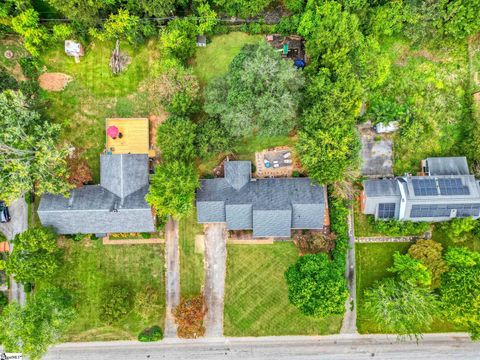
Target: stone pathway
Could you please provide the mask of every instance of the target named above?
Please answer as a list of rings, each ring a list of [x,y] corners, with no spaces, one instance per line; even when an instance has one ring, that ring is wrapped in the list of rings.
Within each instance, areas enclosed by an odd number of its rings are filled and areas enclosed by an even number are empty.
[[[227,254],[226,245],[226,223],[216,223],[214,224],[209,224],[205,226],[205,282],[204,293],[207,310],[205,321],[205,329],[206,327],[205,337],[216,338],[223,337],[223,326],[224,296],[226,272],[226,258]]]
[[[178,222],[171,217],[169,217],[165,230],[166,245],[165,250],[166,278],[166,308],[165,325],[164,338],[173,338],[177,337],[177,328],[173,314],[174,309],[177,307],[180,301],[180,280],[179,257],[179,235]]]
[[[380,236],[376,236],[374,237],[358,237],[354,240],[358,243],[390,243],[411,242],[415,241],[419,239],[429,238],[425,236],[414,236],[392,237]]]

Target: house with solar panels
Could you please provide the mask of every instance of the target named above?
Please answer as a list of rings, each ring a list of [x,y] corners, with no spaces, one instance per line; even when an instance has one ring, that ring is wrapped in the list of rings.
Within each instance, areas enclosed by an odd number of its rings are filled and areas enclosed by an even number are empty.
[[[443,158],[428,158],[422,161],[422,172],[415,176],[408,175],[391,179],[367,180],[363,183],[364,188],[361,198],[361,206],[363,213],[375,216],[376,219],[390,219],[431,222],[446,221],[454,218],[469,217],[478,218],[480,214],[480,184],[469,171],[466,157],[445,157]]]
[[[313,184],[309,178],[251,178],[251,161],[229,161],[224,163],[224,178],[218,178],[201,180],[196,196],[197,218],[198,223],[226,223],[228,230],[251,230],[254,238],[272,237],[277,238],[287,238],[291,236],[291,231],[303,229],[314,230],[323,230],[328,224],[328,212],[326,191],[325,187]]]

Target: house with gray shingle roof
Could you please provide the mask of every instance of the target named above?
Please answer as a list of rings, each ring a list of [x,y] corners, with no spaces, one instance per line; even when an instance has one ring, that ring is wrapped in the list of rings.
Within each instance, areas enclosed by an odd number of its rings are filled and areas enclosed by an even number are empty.
[[[200,187],[196,193],[197,219],[199,223],[210,223],[225,222],[228,230],[252,230],[254,238],[265,237],[291,237],[291,229],[309,229],[321,230],[324,226],[325,213],[327,208],[327,200],[325,187],[313,184],[309,178],[273,178],[257,179],[251,177],[251,161],[229,161],[224,164],[225,178],[204,179],[200,181]]]
[[[361,205],[363,213],[375,216],[376,219],[390,219],[431,222],[442,221],[447,221],[454,218],[465,217],[480,218],[480,184],[469,172],[466,157],[447,157],[445,158],[428,158],[422,161],[422,176],[407,175],[391,179],[371,180],[363,181],[364,188],[361,199]]]
[[[39,204],[38,213],[42,226],[53,226],[58,234],[75,234],[79,233],[90,234],[126,233],[133,232],[155,232],[155,223],[151,208],[145,199],[149,187],[148,154],[126,154],[110,155],[106,154],[100,156],[101,178],[100,185],[89,185],[71,191],[69,197],[47,194],[43,195]]]

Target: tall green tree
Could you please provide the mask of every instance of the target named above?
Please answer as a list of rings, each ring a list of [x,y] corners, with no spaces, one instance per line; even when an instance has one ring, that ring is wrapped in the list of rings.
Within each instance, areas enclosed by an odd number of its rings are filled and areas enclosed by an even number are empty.
[[[193,210],[195,195],[195,191],[199,185],[198,180],[198,174],[193,164],[187,164],[181,161],[175,161],[166,162],[156,167],[154,175],[152,177],[149,192],[146,196],[147,201],[157,212],[160,216],[171,215],[175,217],[180,217],[184,215],[188,215]]]
[[[72,305],[72,299],[70,295],[62,290],[55,288],[44,288],[32,295],[27,301],[26,305],[22,307],[17,302],[13,302],[4,308],[0,316],[0,321],[2,325],[0,328],[0,341],[7,352],[21,352],[33,360],[40,359],[47,351],[50,346],[59,342],[62,335],[76,315],[75,311]]]
[[[187,18],[182,19],[175,19],[169,22],[167,26],[160,35],[160,50],[163,55],[169,56],[177,59],[184,63],[194,55],[196,47],[196,38],[197,28],[193,21]]]
[[[0,94],[0,198],[8,201],[12,201],[20,196],[23,192],[35,189],[35,194],[40,195],[46,192],[57,194],[66,194],[71,187],[67,182],[68,175],[67,164],[65,159],[68,153],[68,146],[58,146],[58,139],[61,129],[59,125],[50,123],[43,119],[38,112],[31,110],[24,96],[20,92],[6,91]]]
[[[242,137],[249,136],[254,132],[263,135],[285,135],[295,126],[303,82],[302,73],[295,70],[291,63],[284,61],[278,53],[266,43],[255,45],[246,45],[233,60],[226,75],[216,79],[209,84],[205,93],[206,98],[204,108],[210,116],[219,118],[227,130],[234,136]]]
[[[394,253],[393,257],[394,265],[387,270],[396,275],[401,282],[410,284],[413,286],[431,286],[431,274],[425,265],[423,265],[420,261],[415,259],[408,254],[400,254],[398,251]]]
[[[6,261],[6,272],[14,276],[15,280],[24,283],[34,283],[40,280],[48,279],[59,268],[60,256],[59,250],[57,246],[57,236],[51,228],[39,227],[29,229],[22,233],[16,235],[13,241],[14,246],[13,251]]]
[[[311,316],[322,317],[335,314],[343,314],[345,309],[345,302],[348,297],[348,291],[345,277],[343,271],[339,271],[334,262],[328,258],[327,254],[321,253],[316,254],[308,254],[299,258],[295,264],[289,267],[285,273],[285,277],[288,285],[288,294],[290,302],[298,308],[303,313]]]
[[[417,286],[411,283],[403,281],[397,278],[385,278],[370,288],[365,291],[364,295],[366,311],[376,322],[382,326],[382,331],[388,333],[393,333],[403,336],[414,336],[418,338],[424,331],[428,329],[433,320],[433,316],[438,312],[438,303],[436,297],[429,288],[421,286]]]
[[[442,304],[444,310],[446,314],[454,323],[467,328],[473,340],[480,340],[480,253],[463,248],[450,247],[445,254],[445,259],[449,267],[449,271],[443,274],[440,289]]]
[[[434,289],[438,288],[440,285],[441,275],[448,270],[448,266],[445,261],[442,257],[443,248],[441,244],[432,240],[428,239],[421,239],[409,248],[408,253],[411,257],[418,260],[430,271],[431,275],[431,288]]]
[[[124,39],[131,43],[138,41],[139,29],[139,16],[130,14],[129,10],[119,9],[117,14],[110,14],[108,20],[103,25],[101,30],[97,30],[96,28],[90,28],[89,34],[101,40],[122,40]]]
[[[196,136],[196,125],[190,119],[186,118],[171,117],[157,129],[157,144],[161,151],[162,159],[167,162],[181,161],[187,163],[192,163],[196,155],[196,150],[194,143]]]
[[[40,54],[40,50],[45,44],[49,38],[48,32],[39,23],[40,20],[39,15],[33,8],[29,8],[12,19],[11,25],[14,31],[21,35],[23,39],[25,48],[34,56],[38,56]]]

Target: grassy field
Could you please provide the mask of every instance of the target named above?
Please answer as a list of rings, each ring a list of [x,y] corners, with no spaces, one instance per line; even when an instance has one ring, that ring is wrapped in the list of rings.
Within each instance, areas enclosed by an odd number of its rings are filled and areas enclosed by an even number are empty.
[[[79,64],[75,64],[73,58],[66,56],[61,46],[46,52],[41,57],[49,72],[61,72],[73,77],[73,81],[61,92],[44,92],[44,96],[48,100],[47,113],[53,120],[64,126],[62,140],[71,144],[76,147],[85,151],[83,155],[90,165],[95,181],[99,181],[99,155],[105,146],[105,118],[110,117],[145,117],[158,111],[153,103],[148,100],[148,95],[141,82],[148,77],[158,55],[155,42],[152,41],[135,49],[125,44],[121,44],[121,50],[131,56],[132,60],[127,69],[119,75],[113,75],[109,68],[109,59],[114,43],[93,42],[87,47],[85,56],[81,60]]]
[[[203,253],[195,252],[195,236],[198,234],[203,232],[203,226],[197,223],[196,219],[196,215],[195,211],[192,215],[180,219],[179,224],[179,236],[180,258],[180,276],[181,296],[187,298],[193,297],[200,294],[204,281],[204,268]]]
[[[159,245],[118,245],[103,246],[101,240],[76,242],[69,240],[63,240],[62,245],[65,249],[65,263],[54,279],[56,285],[71,290],[74,294],[77,306],[78,316],[65,336],[65,341],[94,341],[128,339],[136,339],[138,333],[146,327],[153,325],[163,326],[165,299],[164,270],[164,247]],[[136,299],[131,312],[118,324],[106,325],[99,319],[102,290],[112,283],[123,284],[130,287],[135,295],[149,290],[156,295],[148,301],[148,306],[141,305]]]
[[[355,244],[356,273],[357,301],[357,325],[359,333],[365,334],[368,333],[384,333],[383,328],[366,314],[364,308],[364,300],[363,296],[364,290],[372,286],[378,280],[390,275],[387,269],[393,265],[393,255],[397,250],[401,253],[406,253],[411,243],[371,243],[369,244]],[[442,332],[459,331],[444,319],[438,318],[434,320],[430,329],[425,329],[425,332]]]
[[[381,235],[368,221],[368,217],[361,212],[359,201],[355,201],[353,205],[354,209],[354,227],[355,237],[359,237],[380,236]]]
[[[341,326],[342,317],[338,316],[316,319],[301,314],[299,310],[289,303],[286,282],[284,278],[284,271],[298,259],[298,251],[292,242],[269,245],[228,245],[227,272],[225,295],[224,322],[224,332],[226,336],[246,336],[330,334],[338,332]]]
[[[193,62],[194,72],[198,77],[202,85],[205,85],[214,78],[220,76],[226,72],[231,61],[240,51],[242,47],[246,44],[256,43],[263,38],[259,35],[255,36],[240,32],[233,32],[228,34],[213,37],[211,43],[204,47],[197,48],[196,56]]]

